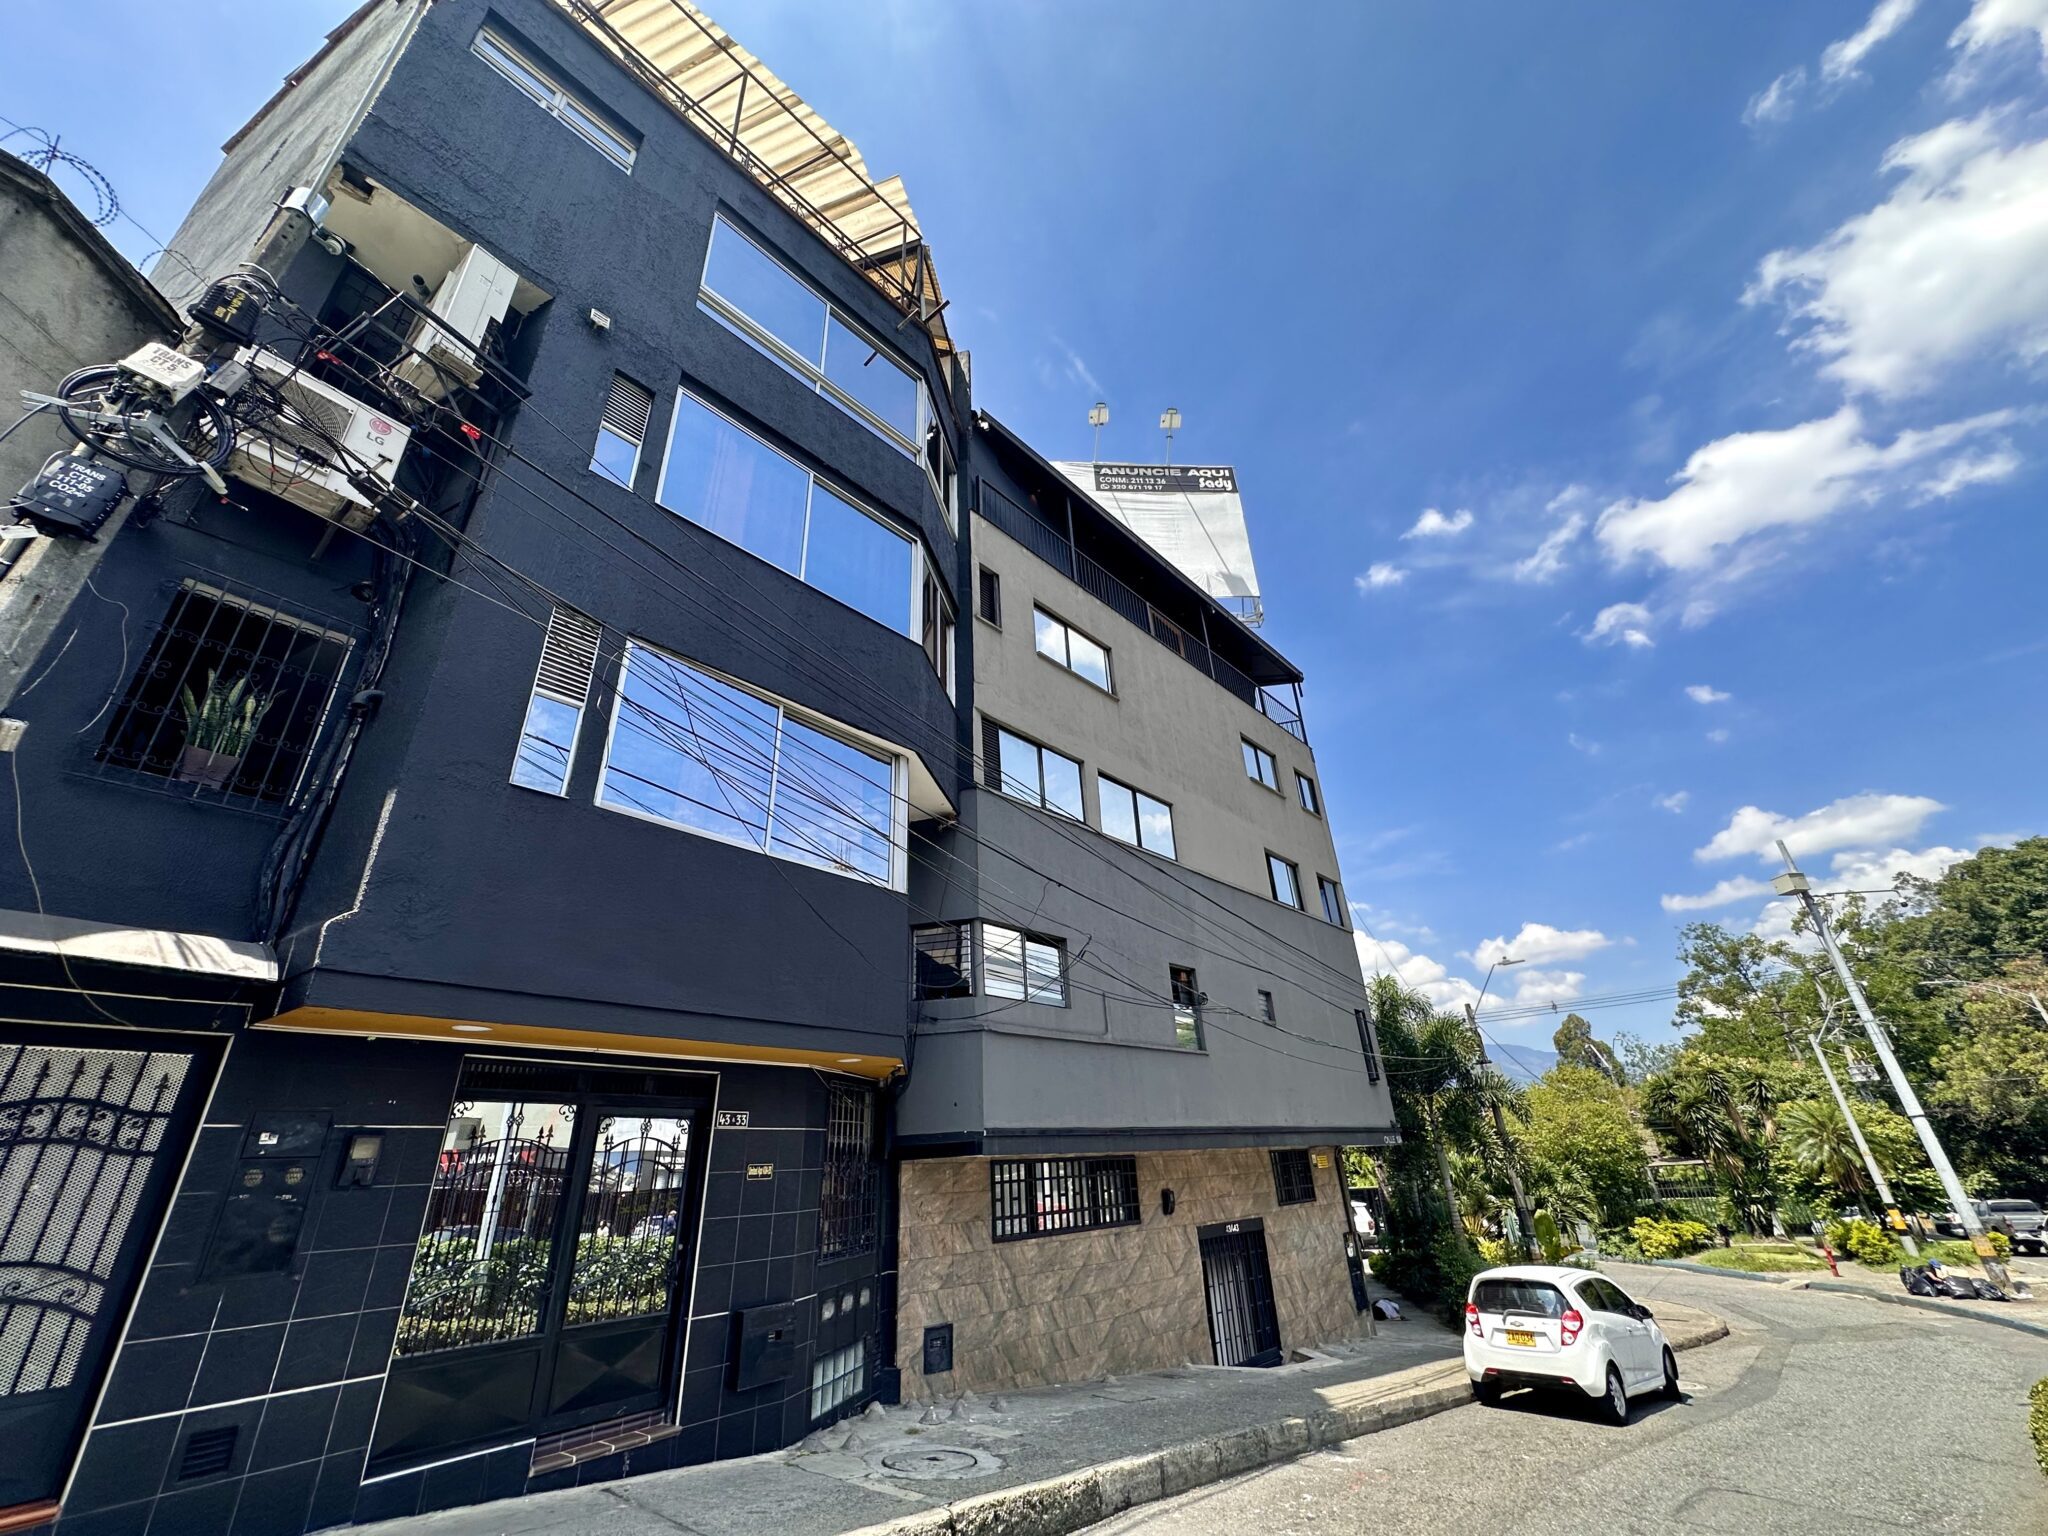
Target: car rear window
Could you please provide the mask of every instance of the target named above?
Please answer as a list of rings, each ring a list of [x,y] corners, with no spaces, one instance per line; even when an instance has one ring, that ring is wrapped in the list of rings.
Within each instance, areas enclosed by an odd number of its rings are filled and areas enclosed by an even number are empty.
[[[2037,1215],[2042,1214],[2040,1207],[2032,1202],[2019,1200],[2003,1200],[1989,1202],[1989,1209],[2000,1213]]]
[[[1556,1286],[1544,1281],[1507,1279],[1490,1279],[1478,1281],[1473,1300],[1483,1313],[1520,1312],[1555,1318],[1561,1317],[1566,1308],[1565,1297]]]

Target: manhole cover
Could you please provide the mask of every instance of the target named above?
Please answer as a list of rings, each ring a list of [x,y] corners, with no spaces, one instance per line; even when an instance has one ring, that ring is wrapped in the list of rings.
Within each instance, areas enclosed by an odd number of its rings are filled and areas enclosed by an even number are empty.
[[[932,1480],[976,1477],[1000,1470],[1001,1462],[987,1452],[961,1447],[924,1444],[880,1451],[868,1457],[870,1466],[883,1475],[912,1480]]]

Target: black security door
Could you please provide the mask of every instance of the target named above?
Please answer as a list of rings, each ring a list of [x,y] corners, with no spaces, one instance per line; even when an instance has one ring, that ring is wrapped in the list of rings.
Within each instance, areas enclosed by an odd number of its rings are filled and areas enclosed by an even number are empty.
[[[463,1446],[555,1432],[660,1407],[672,1394],[703,1181],[702,1152],[708,1131],[711,1080],[682,1074],[593,1072],[543,1065],[480,1063],[470,1067],[451,1115],[420,1239],[376,1435],[374,1459],[386,1466]]]
[[[1198,1227],[1208,1312],[1216,1363],[1227,1366],[1280,1364],[1280,1336],[1261,1218]]]
[[[0,1507],[54,1498],[64,1481],[140,1269],[190,1141],[208,1065],[189,1050],[155,1049],[137,1032],[103,1035],[84,1030],[29,1031],[12,1025],[0,1045]]]

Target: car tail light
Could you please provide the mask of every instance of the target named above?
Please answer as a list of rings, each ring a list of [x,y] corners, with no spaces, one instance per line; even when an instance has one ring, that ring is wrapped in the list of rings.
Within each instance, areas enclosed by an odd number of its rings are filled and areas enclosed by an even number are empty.
[[[1469,1331],[1475,1336],[1482,1336],[1482,1327],[1479,1308],[1475,1304],[1468,1302],[1465,1309],[1466,1320]]]
[[[1583,1315],[1575,1309],[1569,1309],[1563,1313],[1560,1319],[1561,1335],[1561,1343],[1568,1346],[1575,1342],[1584,1325]]]

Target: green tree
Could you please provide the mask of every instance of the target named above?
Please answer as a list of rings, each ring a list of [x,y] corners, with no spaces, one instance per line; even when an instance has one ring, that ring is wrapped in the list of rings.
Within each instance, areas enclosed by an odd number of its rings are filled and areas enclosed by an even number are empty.
[[[1583,1017],[1574,1012],[1567,1015],[1553,1035],[1553,1048],[1562,1064],[1595,1071],[1617,1084],[1623,1080],[1621,1064],[1613,1048],[1593,1036],[1591,1026]]]
[[[1955,1156],[1982,1174],[1981,1183],[1994,1192],[2048,1198],[2048,1026],[2039,1013],[2036,999],[2048,1004],[2048,966],[2029,958],[2006,966],[1995,977],[1958,990],[1960,1026],[1934,1059],[1935,1079],[1925,1096]]]
[[[1661,1140],[1681,1153],[1702,1160],[1754,1230],[1766,1230],[1776,1195],[1769,1154],[1777,1129],[1777,1108],[1784,1100],[1803,1096],[1811,1075],[1782,1059],[1774,1061],[1688,1050],[1673,1069],[1648,1083],[1642,1097],[1644,1118]]]
[[[1639,1088],[1651,1078],[1673,1068],[1683,1050],[1682,1042],[1664,1041],[1653,1044],[1632,1033],[1622,1032],[1616,1035],[1615,1048],[1622,1070],[1622,1081],[1632,1087]]]
[[[1901,878],[1902,912],[1885,934],[1885,948],[1924,977],[1994,978],[2008,961],[2029,957],[2048,962],[2048,837],[2035,837],[2009,847],[1986,847],[1932,881],[1910,877]]]
[[[1526,1092],[1527,1119],[1516,1135],[1524,1152],[1530,1198],[1572,1220],[1583,1219],[1605,1227],[1624,1225],[1636,1215],[1639,1202],[1649,1194],[1646,1151],[1631,1112],[1630,1095],[1598,1070],[1561,1062]]]

